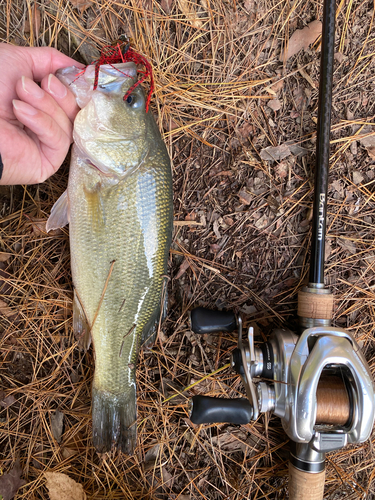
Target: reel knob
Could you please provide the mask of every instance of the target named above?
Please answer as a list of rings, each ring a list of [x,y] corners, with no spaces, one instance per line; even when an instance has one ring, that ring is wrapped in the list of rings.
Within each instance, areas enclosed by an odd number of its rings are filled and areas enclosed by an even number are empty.
[[[233,332],[237,327],[236,315],[230,311],[217,311],[201,307],[197,307],[190,312],[190,325],[193,332],[198,334],[202,334],[224,332]]]
[[[241,425],[249,423],[252,419],[253,414],[253,410],[248,400],[244,398],[236,399],[226,399],[203,396],[198,395],[193,397],[191,403],[191,408],[190,419],[193,423],[198,425],[206,423],[229,423],[237,425]]]

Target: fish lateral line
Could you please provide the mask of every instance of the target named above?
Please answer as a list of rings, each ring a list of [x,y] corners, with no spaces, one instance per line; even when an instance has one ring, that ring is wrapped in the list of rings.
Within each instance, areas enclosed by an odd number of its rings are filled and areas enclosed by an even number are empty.
[[[137,325],[134,323],[130,329],[123,337],[122,343],[120,348],[119,357],[123,356],[122,355],[122,352],[125,339],[133,332]],[[124,300],[125,302],[125,299]]]
[[[91,333],[98,315],[100,310],[100,308],[104,299],[104,298],[108,285],[113,269],[116,260],[112,260],[114,261],[111,261],[111,265],[109,271],[103,290],[94,318],[91,327]]]

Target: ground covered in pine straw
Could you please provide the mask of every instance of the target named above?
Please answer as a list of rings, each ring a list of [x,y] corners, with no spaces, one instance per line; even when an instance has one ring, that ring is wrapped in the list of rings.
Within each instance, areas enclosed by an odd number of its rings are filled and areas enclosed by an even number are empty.
[[[189,419],[189,398],[195,394],[235,397],[245,394],[240,378],[226,366],[237,341],[235,334],[196,336],[188,327],[188,311],[196,305],[232,309],[241,314],[246,325],[256,323],[256,340],[265,340],[274,326],[296,327],[296,291],[307,281],[320,55],[319,40],[292,56],[284,50],[294,32],[323,17],[321,1],[236,0],[130,0],[126,3],[113,1],[7,0],[0,8],[0,40],[24,46],[53,46],[85,63],[97,58],[99,48],[125,33],[132,39],[134,48],[146,56],[154,67],[156,90],[152,102],[173,163],[175,212],[175,229],[169,264],[169,311],[153,348],[140,353],[138,365],[138,446],[133,457],[117,454],[98,456],[91,443],[90,394],[94,367],[93,352],[80,352],[72,331],[72,289],[67,228],[46,235],[45,223],[54,202],[67,186],[68,161],[53,178],[38,186],[1,188],[0,259],[0,465],[2,473],[8,472],[19,458],[25,485],[18,490],[17,499],[49,499],[45,472],[61,472],[82,485],[87,499],[287,499],[288,441],[277,417],[265,415],[247,426],[193,425]],[[375,68],[374,5],[371,1],[343,0],[338,3],[334,81],[327,259],[327,281],[336,296],[334,324],[348,329],[360,343],[370,366],[374,371],[375,279],[374,211],[375,159]],[[330,500],[375,498],[373,440],[328,454],[325,497]]]

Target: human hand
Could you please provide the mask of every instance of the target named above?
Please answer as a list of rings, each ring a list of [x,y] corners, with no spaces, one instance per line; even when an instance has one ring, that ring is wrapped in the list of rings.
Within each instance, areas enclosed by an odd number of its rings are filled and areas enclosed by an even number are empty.
[[[53,74],[60,68],[74,65],[78,67],[84,66],[50,47],[26,48],[0,43],[0,87],[1,91],[0,104],[0,175],[0,184],[33,184],[42,182],[58,170],[65,157],[72,141],[73,121],[79,109],[73,95]],[[41,82],[40,86],[34,82]]]

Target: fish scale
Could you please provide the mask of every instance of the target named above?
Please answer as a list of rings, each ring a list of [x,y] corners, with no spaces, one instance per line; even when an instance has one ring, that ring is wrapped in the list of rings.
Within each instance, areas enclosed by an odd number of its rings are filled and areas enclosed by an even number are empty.
[[[135,80],[118,75],[110,68],[103,76],[111,83],[114,78],[113,93],[90,87],[91,99],[77,116],[74,128],[75,144],[73,148],[67,193],[54,205],[48,224],[48,230],[56,226],[63,205],[68,204],[72,275],[75,292],[73,322],[76,333],[86,338],[91,333],[95,354],[95,368],[93,384],[93,439],[95,447],[101,452],[109,451],[113,446],[130,454],[136,445],[136,385],[135,368],[139,347],[145,340],[152,341],[160,317],[162,296],[172,229],[172,181],[169,157],[153,117],[143,109],[126,107],[122,96]],[[135,99],[145,99],[139,86],[133,93]],[[125,140],[116,141],[116,133]],[[99,123],[91,124],[95,116]]]

